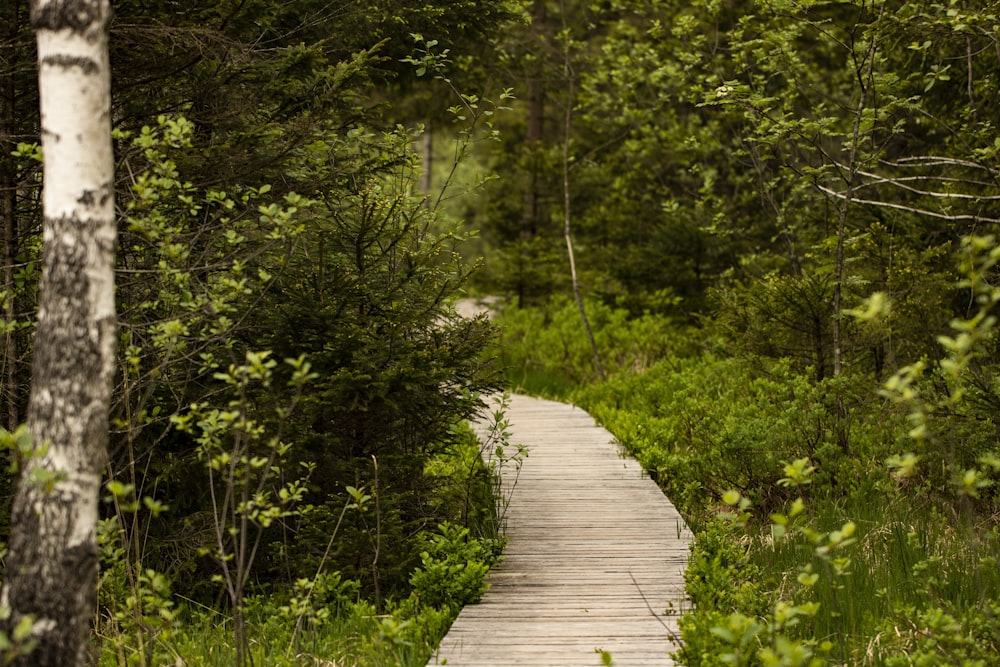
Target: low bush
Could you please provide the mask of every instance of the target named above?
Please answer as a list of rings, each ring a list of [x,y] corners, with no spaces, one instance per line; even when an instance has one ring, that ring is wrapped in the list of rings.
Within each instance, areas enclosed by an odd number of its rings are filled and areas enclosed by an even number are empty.
[[[254,582],[247,587],[242,615],[247,640],[244,657],[249,664],[297,667],[320,664],[370,665],[377,666],[424,665],[464,604],[477,600],[485,590],[484,576],[501,555],[504,540],[496,532],[499,523],[493,476],[505,472],[498,468],[487,470],[478,452],[483,445],[469,429],[455,429],[456,446],[430,460],[424,473],[438,480],[426,498],[428,516],[442,517],[437,528],[407,535],[407,543],[398,547],[415,554],[408,576],[408,588],[390,590],[382,600],[365,595],[364,582],[330,566],[329,553],[345,534],[344,527],[352,513],[371,515],[362,538],[384,546],[386,535],[379,536],[378,504],[365,488],[347,488],[350,501],[336,511],[328,507],[327,533],[317,548],[288,562],[287,581]],[[101,611],[95,636],[97,663],[105,667],[161,664],[231,666],[238,651],[230,608],[213,609],[177,592],[169,576],[129,560],[123,541],[127,534],[113,518],[101,523],[102,573],[99,594]],[[358,566],[374,568],[375,560]],[[129,510],[138,517],[138,506]]]
[[[465,604],[477,602],[487,587],[484,578],[490,566],[500,558],[503,542],[499,539],[471,539],[468,529],[443,522],[438,528],[438,534],[423,538],[427,546],[421,553],[421,567],[416,569],[410,579],[414,594],[422,605],[459,611]]]
[[[501,331],[501,359],[510,385],[527,393],[565,398],[574,389],[599,378],[592,351],[577,305],[568,298],[554,298],[547,307],[526,309],[508,308],[502,310],[495,320]],[[650,314],[634,317],[624,308],[615,307],[597,300],[588,300],[585,306],[604,369],[611,376],[645,370],[661,360],[688,353],[694,349],[691,333],[666,316]]]
[[[820,382],[780,360],[769,366],[706,356],[660,363],[641,375],[624,375],[576,391],[573,397],[610,429],[656,478],[696,530],[685,584],[693,606],[680,621],[685,646],[675,658],[685,666],[730,665],[997,665],[1000,548],[989,456],[972,473],[946,469],[933,474],[918,471],[920,458],[904,455],[913,423],[906,411],[879,397],[868,379],[844,376]],[[927,457],[928,464],[942,466],[942,456]]]
[[[808,374],[798,373],[786,362],[779,361],[763,371],[739,359],[718,359],[709,355],[661,362],[643,374],[622,374],[604,384],[588,386],[573,393],[573,399],[613,432],[661,484],[670,498],[695,521],[729,489],[735,489],[764,509],[780,506],[790,495],[776,484],[781,475],[781,461],[807,457],[819,465],[822,482],[841,496],[870,491],[879,477],[868,474],[871,462],[882,460],[895,450],[897,434],[892,427],[903,420],[873,398],[848,417],[838,416],[836,394],[847,395],[850,388],[833,387],[834,380],[814,384]],[[849,431],[848,447],[841,446],[839,433]]]

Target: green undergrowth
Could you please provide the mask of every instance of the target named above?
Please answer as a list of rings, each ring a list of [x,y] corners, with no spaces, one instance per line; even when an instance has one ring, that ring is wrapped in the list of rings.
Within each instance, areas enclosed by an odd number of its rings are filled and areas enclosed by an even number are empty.
[[[333,574],[296,582],[288,589],[254,595],[247,602],[246,617],[251,630],[250,657],[252,664],[273,666],[356,665],[395,667],[404,665],[423,666],[463,605],[478,600],[485,590],[484,575],[499,556],[501,542],[471,538],[467,529],[443,523],[436,532],[427,536],[421,567],[415,569],[411,578],[413,588],[409,596],[389,602],[381,613],[370,601],[357,598],[358,584]],[[149,644],[145,664],[170,664],[229,667],[234,651],[230,616],[201,608],[184,606],[168,627],[162,627]],[[100,665],[142,665],[137,648],[122,636],[103,642]]]
[[[736,358],[722,359],[709,355],[664,361],[642,374],[622,374],[603,385],[591,385],[573,392],[573,399],[613,432],[656,479],[679,508],[694,521],[728,489],[737,489],[766,510],[789,500],[793,492],[776,485],[782,476],[781,461],[807,457],[817,465],[817,479],[840,497],[865,496],[888,478],[880,463],[897,448],[903,419],[876,398],[842,381],[813,382],[808,375],[794,371],[788,362],[778,361],[764,371]],[[837,396],[845,397],[853,408],[848,418],[837,417]],[[840,433],[849,432],[849,442],[841,443]]]
[[[500,357],[509,385],[521,392],[544,397],[567,399],[577,387],[596,381],[599,375],[577,305],[568,298],[558,297],[543,308],[503,308],[494,319],[501,331]],[[660,360],[687,353],[693,348],[691,334],[669,317],[647,313],[635,316],[625,309],[592,298],[584,304],[603,366],[608,375],[644,371]]]
[[[321,567],[313,576],[249,586],[243,609],[248,638],[247,663],[272,667],[326,665],[388,667],[425,665],[463,605],[477,601],[486,589],[485,574],[501,557],[503,545],[493,492],[498,487],[482,463],[479,441],[469,432],[463,447],[430,460],[425,473],[439,480],[435,494],[428,499],[428,515],[451,517],[412,536],[408,547],[417,553],[417,561],[409,575],[409,586],[385,596],[380,607],[365,593],[361,582]],[[232,612],[224,606],[208,607],[173,589],[170,576],[123,562],[124,553],[113,532],[105,529],[102,541],[102,568],[99,615],[95,635],[96,662],[103,667],[145,665],[231,666],[236,652]],[[371,503],[371,498],[354,489],[355,503]]]
[[[705,356],[661,362],[641,374],[626,374],[573,391],[572,399],[593,414],[635,455],[682,511],[696,533],[686,580],[691,605],[680,621],[685,646],[675,658],[687,666],[730,665],[1000,665],[1000,584],[997,509],[988,456],[980,468],[961,469],[954,462],[990,442],[991,421],[966,418],[959,441],[935,458],[926,442],[920,456],[898,454],[921,445],[910,440],[912,421],[908,413],[878,395],[869,378],[817,381],[782,360],[767,365]]]

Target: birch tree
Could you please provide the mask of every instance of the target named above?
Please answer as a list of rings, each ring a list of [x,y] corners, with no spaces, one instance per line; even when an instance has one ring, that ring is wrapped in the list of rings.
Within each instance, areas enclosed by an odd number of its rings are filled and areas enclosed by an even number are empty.
[[[114,254],[116,239],[113,196],[113,160],[110,131],[110,83],[107,31],[111,12],[109,0],[31,0],[30,17],[37,41],[44,174],[43,179],[44,255],[28,414],[32,449],[22,462],[22,473],[12,507],[10,549],[1,603],[11,610],[8,630],[30,616],[37,648],[19,664],[68,666],[85,664],[90,622],[96,605],[98,497],[107,448],[108,416],[116,341],[114,298]]]

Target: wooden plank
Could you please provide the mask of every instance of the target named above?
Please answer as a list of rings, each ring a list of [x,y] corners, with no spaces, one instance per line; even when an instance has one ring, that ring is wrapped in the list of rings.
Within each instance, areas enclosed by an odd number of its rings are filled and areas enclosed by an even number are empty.
[[[508,541],[504,560],[489,573],[490,587],[480,603],[464,608],[428,664],[461,667],[531,666],[546,667],[601,665],[601,650],[610,652],[617,667],[671,666],[670,653],[678,648],[677,614],[685,607],[683,576],[691,534],[682,518],[636,461],[625,456],[610,434],[579,408],[555,402],[514,395],[507,413],[513,444],[523,444],[529,449],[517,479],[504,479],[505,489],[513,489],[506,519]]]

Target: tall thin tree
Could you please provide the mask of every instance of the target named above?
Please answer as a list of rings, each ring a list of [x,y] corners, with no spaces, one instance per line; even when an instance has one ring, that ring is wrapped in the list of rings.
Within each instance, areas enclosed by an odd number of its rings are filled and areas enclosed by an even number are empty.
[[[572,136],[572,112],[574,101],[574,87],[575,75],[572,68],[570,51],[572,44],[571,35],[566,22],[566,5],[562,2],[563,31],[561,36],[564,41],[563,62],[564,77],[567,85],[567,95],[564,113],[562,163],[564,218],[564,238],[567,250],[573,293],[589,343],[599,379],[603,382],[606,377],[598,346],[587,314],[584,300],[581,292],[574,251],[572,229],[570,175],[570,143]]]
[[[111,8],[109,0],[31,0],[30,19],[37,41],[44,176],[43,181],[44,257],[27,424],[34,443],[34,453],[25,460],[12,507],[10,549],[1,602],[11,609],[11,627],[27,615],[33,619],[32,637],[38,647],[18,664],[63,667],[86,664],[90,620],[95,608],[98,565],[96,530],[101,473],[106,461],[109,410],[116,338],[114,295],[114,255],[116,240],[113,195],[113,157],[111,140],[108,36]]]

